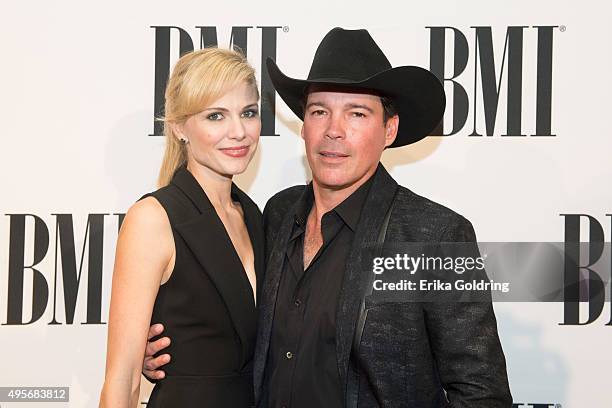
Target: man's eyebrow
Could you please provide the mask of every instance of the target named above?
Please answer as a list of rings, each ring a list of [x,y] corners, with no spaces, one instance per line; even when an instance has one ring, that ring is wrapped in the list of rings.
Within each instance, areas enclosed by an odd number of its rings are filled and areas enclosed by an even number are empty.
[[[374,113],[374,110],[370,107],[366,105],[362,104],[352,103],[350,103],[345,105],[345,109],[362,109],[366,110],[371,113]],[[312,106],[320,106],[325,108],[329,108],[328,107],[324,102],[318,101],[312,101],[307,104],[305,108],[306,109],[310,108]]]
[[[370,107],[366,105],[350,103],[346,105],[346,108],[351,109],[362,109],[366,110],[371,113],[374,113],[374,110]]]
[[[318,101],[311,101],[313,102],[309,102],[305,107],[306,110],[312,106],[319,106],[325,108],[327,108],[327,106],[324,102]]]

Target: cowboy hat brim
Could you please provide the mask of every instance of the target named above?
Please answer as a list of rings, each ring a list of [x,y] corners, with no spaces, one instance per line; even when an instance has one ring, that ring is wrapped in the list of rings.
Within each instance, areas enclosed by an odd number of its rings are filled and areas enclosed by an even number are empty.
[[[416,66],[400,66],[383,71],[361,81],[355,81],[337,78],[322,78],[301,80],[289,77],[282,73],[272,58],[267,58],[266,64],[270,78],[277,92],[292,111],[303,121],[304,116],[303,107],[306,89],[310,84],[316,84],[362,88],[375,91],[391,99],[400,119],[399,127],[396,139],[390,148],[402,146],[414,143],[429,135],[438,125],[442,119],[445,107],[446,99],[443,87],[437,77],[427,70]]]

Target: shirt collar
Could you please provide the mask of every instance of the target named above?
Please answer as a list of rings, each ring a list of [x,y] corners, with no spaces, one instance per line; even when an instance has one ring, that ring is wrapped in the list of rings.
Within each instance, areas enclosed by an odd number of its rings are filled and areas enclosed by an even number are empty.
[[[312,181],[306,185],[305,189],[298,201],[296,206],[294,215],[295,223],[299,226],[305,228],[308,216],[313,204],[314,200],[314,196],[313,192]]]
[[[362,209],[368,196],[368,193],[374,177],[372,176],[347,198],[333,209],[343,220],[348,227],[354,232],[360,219]]]
[[[361,213],[363,207],[367,198],[370,187],[373,181],[374,175],[373,175],[356,190],[352,194],[330,211],[335,211],[342,219],[347,226],[353,231],[356,229]],[[314,200],[314,195],[311,181],[306,187],[304,192],[298,201],[294,215],[295,223],[299,226],[305,229],[308,216],[311,210]]]

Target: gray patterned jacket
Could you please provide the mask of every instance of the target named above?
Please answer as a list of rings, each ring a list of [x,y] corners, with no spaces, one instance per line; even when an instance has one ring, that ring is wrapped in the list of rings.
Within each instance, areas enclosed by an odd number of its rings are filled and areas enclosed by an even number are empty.
[[[345,391],[346,407],[434,407],[481,408],[512,407],[512,401],[507,378],[505,359],[498,336],[495,316],[491,302],[364,302],[367,312],[358,351],[351,351],[365,291],[370,279],[361,267],[363,248],[375,241],[387,212],[393,202],[385,242],[475,242],[475,234],[470,221],[451,210],[399,186],[383,167],[379,165],[367,198],[347,261],[336,317],[336,344],[339,375]],[[277,293],[287,244],[293,220],[290,211],[304,190],[304,186],[295,186],[282,191],[269,200],[264,211],[264,225],[266,233],[266,270],[259,307],[258,334],[254,365],[254,378],[257,407],[267,407],[265,370]]]

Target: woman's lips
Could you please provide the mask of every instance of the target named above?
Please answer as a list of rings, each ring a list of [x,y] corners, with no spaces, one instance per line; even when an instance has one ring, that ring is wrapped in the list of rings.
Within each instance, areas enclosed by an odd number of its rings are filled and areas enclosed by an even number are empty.
[[[235,147],[231,147],[218,149],[222,152],[227,155],[231,157],[237,158],[246,156],[248,152],[250,147],[248,146],[239,146]]]

